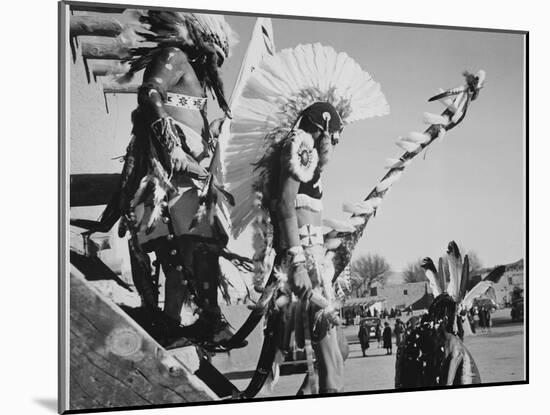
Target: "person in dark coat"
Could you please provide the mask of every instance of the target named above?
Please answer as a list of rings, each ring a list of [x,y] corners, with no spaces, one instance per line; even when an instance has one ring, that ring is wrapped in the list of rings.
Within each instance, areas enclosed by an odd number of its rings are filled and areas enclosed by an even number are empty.
[[[375,334],[378,345],[378,348],[380,348],[382,344],[382,327],[380,322],[378,322],[375,328]]]
[[[481,332],[485,332],[486,330],[486,315],[484,307],[481,307],[479,310],[479,325]]]
[[[400,345],[404,339],[405,331],[405,327],[402,321],[398,318],[395,323],[394,330],[394,332],[396,340],[396,348],[399,348]]]
[[[363,356],[364,358],[366,355],[366,351],[369,347],[370,337],[370,329],[368,325],[364,321],[360,326],[358,334],[359,341],[360,343]]]
[[[487,331],[490,332],[491,330],[491,308],[489,307],[488,306],[485,310],[485,322]]]
[[[385,322],[384,325],[385,327],[383,333],[383,346],[386,350],[386,354],[391,355],[392,353],[392,331],[390,327],[389,322]]]

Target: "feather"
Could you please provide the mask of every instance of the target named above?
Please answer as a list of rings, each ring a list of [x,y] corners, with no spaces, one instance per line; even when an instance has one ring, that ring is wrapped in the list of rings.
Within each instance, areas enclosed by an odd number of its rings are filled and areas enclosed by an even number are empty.
[[[421,144],[428,143],[426,142],[430,141],[431,137],[429,134],[417,132],[411,132],[402,138],[404,141],[408,141],[412,143]]]
[[[376,189],[378,192],[382,192],[388,189],[401,177],[402,173],[402,171],[396,170],[393,172],[389,172],[391,173],[387,178],[383,180],[377,185]]]
[[[469,276],[470,272],[469,261],[468,255],[465,255],[464,257],[462,269],[462,273],[460,281],[459,294],[458,298],[461,300],[463,299],[466,293],[467,288],[469,284]]]
[[[388,169],[406,168],[411,162],[413,160],[411,159],[404,161],[400,159],[391,158],[387,158],[385,168]]]
[[[447,107],[453,104],[453,99],[449,97],[445,97],[438,100],[443,106]],[[444,93],[445,92],[444,90],[440,88],[439,91],[440,93]]]
[[[338,232],[347,233],[354,232],[355,230],[355,226],[351,223],[349,221],[329,219],[330,218],[326,218],[324,219],[323,220],[323,225],[332,229]]]
[[[350,203],[345,203],[342,207],[344,212],[351,213],[354,215],[361,215],[370,214],[374,213],[375,209],[379,206],[382,200],[380,197],[375,197],[359,203],[352,204]]]
[[[460,86],[460,87],[449,89],[441,92],[434,96],[429,99],[428,102],[430,102],[438,100],[440,101],[450,96],[452,96],[460,93],[466,90],[466,86]]]
[[[419,147],[418,143],[413,143],[404,139],[400,137],[396,144],[398,146],[402,149],[407,152],[415,152]]]
[[[441,127],[438,132],[437,139],[439,139],[441,142],[444,138],[446,133],[446,129],[442,127]]]
[[[455,241],[451,241],[448,245],[447,256],[449,267],[450,280],[448,290],[447,290],[449,294],[456,302],[459,298],[460,282],[462,271],[462,258],[458,247]]]
[[[421,266],[424,270],[426,276],[428,280],[433,293],[434,298],[438,296],[443,293],[443,291],[438,280],[437,271],[433,262],[431,258],[427,257],[421,261]]]
[[[499,282],[506,269],[506,267],[501,265],[494,268],[494,269],[483,279],[487,281],[493,281],[491,282],[497,283]]]
[[[485,295],[489,292],[493,291],[494,295],[494,283],[491,281],[482,280],[467,293],[464,298],[462,302],[463,307],[467,310],[471,308],[475,299]]]
[[[446,292],[447,288],[446,279],[447,281],[446,274],[443,257],[442,259],[440,256],[438,263],[438,270],[437,275],[440,287],[441,287],[442,292]]]
[[[341,244],[342,242],[343,241],[339,238],[329,238],[324,241],[324,245],[325,249],[329,251],[337,249]]]
[[[447,125],[449,123],[449,119],[447,116],[443,115],[435,114],[427,112],[424,112],[423,117],[423,122],[430,125],[437,124]]]

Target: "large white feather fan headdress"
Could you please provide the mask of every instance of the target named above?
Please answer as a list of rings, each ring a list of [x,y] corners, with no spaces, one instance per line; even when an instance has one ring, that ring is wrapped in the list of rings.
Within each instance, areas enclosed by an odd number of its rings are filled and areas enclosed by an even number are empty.
[[[260,173],[254,166],[270,146],[274,131],[282,129],[290,131],[304,109],[316,102],[327,102],[333,105],[345,124],[372,117],[389,114],[389,107],[378,83],[351,58],[344,52],[337,53],[333,48],[316,44],[306,44],[282,51],[272,56],[265,58],[249,77],[232,111],[231,132],[227,141],[222,147],[222,158],[226,188],[235,197],[235,206],[231,212],[232,231],[234,238],[238,236],[254,217],[257,197],[253,188]]]

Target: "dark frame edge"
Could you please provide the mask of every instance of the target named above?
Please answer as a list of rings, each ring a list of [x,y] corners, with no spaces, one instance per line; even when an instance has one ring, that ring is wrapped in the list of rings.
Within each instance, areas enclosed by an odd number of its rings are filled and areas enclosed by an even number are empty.
[[[66,253],[67,240],[66,235],[66,213],[67,199],[66,188],[67,182],[66,149],[67,127],[67,78],[66,67],[68,38],[67,33],[67,14],[69,7],[66,1],[59,1],[58,6],[58,136],[58,243],[58,353],[58,413],[65,413],[68,409],[68,379],[67,375],[68,355],[67,308]]]
[[[212,9],[203,9],[180,7],[174,7],[151,5],[140,5],[124,3],[93,2],[83,1],[61,0],[66,6],[85,6],[92,7],[97,6],[102,7],[115,6],[125,8],[146,8],[158,10],[184,10],[190,12],[209,13],[253,17],[266,17],[280,19],[301,20],[348,23],[359,24],[371,24],[383,26],[393,26],[397,25],[405,27],[437,29],[442,30],[454,30],[477,31],[497,33],[522,34],[527,34],[528,30],[474,27],[412,23],[388,21],[377,21],[354,19],[336,18],[321,16],[312,16],[292,15],[235,11],[231,11]]]

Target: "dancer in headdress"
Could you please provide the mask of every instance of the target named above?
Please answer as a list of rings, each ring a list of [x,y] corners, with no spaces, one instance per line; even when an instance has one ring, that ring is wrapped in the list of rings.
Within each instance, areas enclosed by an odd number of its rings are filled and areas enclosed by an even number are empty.
[[[292,337],[296,347],[309,350],[311,344],[317,358],[319,377],[318,387],[314,379],[315,375],[309,370],[308,384],[312,392],[328,393],[343,391],[343,360],[334,327],[337,323],[336,308],[337,297],[332,279],[335,272],[330,258],[326,258],[323,235],[322,174],[345,126],[359,120],[387,114],[390,110],[379,86],[349,55],[318,44],[290,48],[268,58],[252,73],[234,110],[230,137],[222,155],[227,189],[235,198],[235,206],[231,211],[232,236],[237,237],[249,224],[254,228],[255,267],[254,286],[263,293],[264,305],[269,304],[265,334],[269,339],[260,359],[268,362],[277,353],[280,358],[289,350]]]
[[[143,70],[143,81],[138,92],[138,108],[132,113],[133,137],[128,147],[119,190],[103,214],[102,223],[113,223],[121,216],[119,236],[129,231],[131,236],[130,251],[134,281],[146,308],[157,309],[158,294],[152,281],[152,271],[147,252],[155,252],[157,260],[157,279],[160,265],[166,278],[164,312],[175,323],[191,324],[198,317],[196,333],[204,339],[212,339],[223,326],[217,300],[218,279],[220,274],[218,259],[220,250],[226,245],[227,237],[215,216],[207,213],[201,206],[201,197],[209,187],[215,186],[210,177],[209,169],[217,138],[211,133],[206,114],[208,92],[215,96],[221,109],[229,115],[219,68],[227,58],[234,39],[233,32],[222,16],[192,13],[160,11],[150,11],[139,18],[145,29],[138,34],[144,38],[145,45],[131,50],[130,70],[119,82],[129,81],[137,72]],[[188,321],[181,321],[183,304],[196,314],[182,314],[187,317],[192,316]]]
[[[428,312],[419,325],[408,332],[404,343],[397,351],[395,386],[402,389],[409,388],[460,385],[481,383],[481,378],[473,357],[462,341],[464,331],[459,313],[462,308],[468,310],[478,290],[477,286],[467,294],[469,287],[469,263],[467,254],[463,259],[456,243],[452,240],[448,246],[447,255],[449,268],[450,280],[447,287],[442,259],[438,271],[430,258],[425,258],[421,263],[435,298]]]

